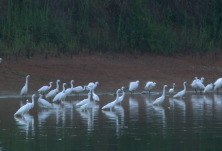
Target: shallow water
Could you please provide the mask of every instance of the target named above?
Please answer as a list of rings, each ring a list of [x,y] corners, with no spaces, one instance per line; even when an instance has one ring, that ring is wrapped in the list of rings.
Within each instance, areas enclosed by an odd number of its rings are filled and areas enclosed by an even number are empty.
[[[82,151],[87,150],[95,151],[102,150],[104,151],[109,150],[131,151],[140,150],[167,150],[171,151],[186,150],[192,151],[203,150],[222,150],[222,95],[210,93],[205,95],[186,94],[182,100],[173,98],[166,96],[165,100],[161,106],[152,106],[152,102],[161,94],[145,95],[136,94],[132,96],[127,93],[121,105],[117,105],[112,111],[106,110],[102,112],[101,107],[116,98],[112,95],[99,95],[101,102],[96,102],[91,109],[85,111],[81,111],[74,105],[81,100],[87,98],[87,96],[74,96],[70,97],[63,104],[55,103],[51,109],[43,109],[38,106],[37,99],[35,97],[35,106],[30,112],[23,117],[14,117],[14,114],[26,101],[19,98],[0,98],[0,151],[5,150],[30,150],[34,151],[47,150],[78,150]]]

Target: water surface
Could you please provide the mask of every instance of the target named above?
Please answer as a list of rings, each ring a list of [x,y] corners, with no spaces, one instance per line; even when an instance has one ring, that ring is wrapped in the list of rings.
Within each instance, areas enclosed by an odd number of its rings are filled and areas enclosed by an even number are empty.
[[[222,95],[211,93],[204,95],[186,94],[183,99],[173,99],[172,97],[166,96],[165,100],[161,106],[153,106],[152,103],[161,94],[145,95],[136,94],[132,96],[127,93],[121,105],[117,105],[112,111],[108,110],[101,110],[101,107],[114,100],[116,96],[110,95],[100,95],[100,102],[93,103],[91,108],[86,111],[81,111],[74,105],[88,96],[74,96],[70,97],[62,104],[58,103],[54,103],[53,108],[49,109],[43,109],[38,106],[37,99],[35,97],[35,107],[22,117],[14,117],[14,113],[26,102],[20,98],[0,98],[0,151],[5,150],[14,150],[19,151],[30,150],[34,151],[49,150],[78,150],[82,151],[87,150],[96,151],[100,150],[107,151],[117,150],[121,151],[150,150],[167,150],[171,151],[186,150],[192,151],[203,150],[222,150]]]

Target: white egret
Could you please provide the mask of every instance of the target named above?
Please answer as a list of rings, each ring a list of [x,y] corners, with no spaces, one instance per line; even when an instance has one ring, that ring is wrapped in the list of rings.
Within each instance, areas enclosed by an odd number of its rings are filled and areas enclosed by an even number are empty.
[[[92,89],[92,97],[94,101],[100,101],[100,100],[97,94],[94,93],[94,89]]]
[[[178,97],[182,98],[185,94],[186,92],[186,82],[183,83],[184,87],[184,90],[181,91],[174,95],[173,98]]]
[[[199,89],[200,89],[200,93],[201,93],[201,89],[203,89],[204,91],[205,87],[201,81],[202,80],[197,79],[199,80],[196,80],[196,84]]]
[[[65,91],[66,96],[70,95],[73,90],[73,84],[74,80],[71,80],[70,83],[71,84],[71,88],[67,88]]]
[[[21,90],[21,91],[20,95],[23,96],[24,94],[25,97],[25,99],[28,91],[28,78],[31,76],[29,75],[26,76],[26,80],[25,84]]]
[[[66,95],[65,90],[64,90],[59,97],[59,100],[63,102],[64,100],[65,102]]]
[[[119,91],[121,91],[119,88],[116,93],[117,93],[116,99],[113,101],[102,107],[102,109],[108,109],[108,107],[111,111],[112,109],[116,104],[118,100],[119,96]]]
[[[80,108],[80,110],[87,110],[85,109],[89,108],[90,100],[91,96],[91,92],[88,93],[88,98],[85,100],[88,100],[84,103],[86,104],[83,104]]]
[[[93,89],[95,89],[99,83],[100,82],[94,82],[96,83],[90,82],[87,87],[92,90]]]
[[[0,59],[0,63],[1,63],[3,59],[1,57]]]
[[[153,104],[154,105],[159,105],[164,101],[165,97],[165,88],[169,86],[165,85],[163,87],[163,91],[162,96],[161,96],[154,101]]]
[[[28,102],[26,104],[19,108],[19,109],[14,115],[14,116],[19,115],[23,116],[23,115],[29,111],[30,109],[29,104],[27,99],[26,101]]]
[[[62,91],[65,91],[65,87],[66,83],[63,83],[63,90],[57,94],[56,95],[53,100],[52,102],[54,102],[60,99],[60,95],[64,92]]]
[[[74,93],[79,94],[79,93],[84,91],[84,89],[85,91],[87,86],[81,87],[83,86],[76,86],[78,87],[74,87],[73,90]]]
[[[174,89],[175,83],[173,83],[173,88],[169,89],[169,93],[170,95],[174,93]]]
[[[139,80],[138,80],[134,82],[130,82],[129,86],[129,90],[131,93],[132,95],[132,91],[133,92],[138,88],[139,84]]]
[[[125,87],[123,87],[125,86],[121,87],[122,94],[123,95],[119,96],[117,103],[117,104],[120,103],[120,105],[123,100],[125,95],[125,92],[124,91]]]
[[[197,89],[196,80],[199,78],[195,77],[194,78],[194,79],[192,83],[190,84],[193,89],[194,87],[195,91],[196,92],[197,92],[196,89]]]
[[[40,106],[40,107],[47,108],[51,108],[52,106],[53,105],[46,100],[42,98],[42,94],[39,94],[38,103]]]
[[[205,93],[213,89],[213,83],[211,83],[207,85],[204,90],[203,93]]]
[[[46,96],[46,98],[51,98],[55,96],[59,91],[59,84],[57,84],[61,81],[59,80],[56,81],[57,86],[56,89],[51,90]]]
[[[51,89],[52,85],[53,82],[51,82],[50,81],[49,86],[42,86],[38,91],[39,93],[43,93],[43,97],[45,93],[45,92]]]
[[[84,99],[75,105],[77,106],[81,106],[87,103],[88,103],[89,99],[90,101],[91,94],[91,90],[88,94],[88,98]]]
[[[217,94],[219,89],[222,85],[222,78],[220,78],[216,80],[214,84],[214,91],[218,90],[217,91]]]
[[[14,115],[14,116],[19,115],[23,116],[25,113],[29,112],[30,109],[34,107],[34,97],[37,95],[33,94],[32,97],[32,103],[28,103],[28,99],[27,101],[26,99],[27,103],[18,110]]]
[[[156,83],[151,81],[148,81],[145,86],[144,89],[149,91],[149,95],[150,94],[151,89],[154,89],[152,88],[156,86]]]

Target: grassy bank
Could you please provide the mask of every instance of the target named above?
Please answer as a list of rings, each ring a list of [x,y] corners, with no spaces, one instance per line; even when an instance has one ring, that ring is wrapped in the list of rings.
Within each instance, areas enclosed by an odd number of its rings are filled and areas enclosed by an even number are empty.
[[[221,11],[222,1],[216,0],[208,1],[196,0],[198,1],[187,0],[169,0],[168,2],[159,0],[138,0],[134,1],[130,0],[126,1],[106,0],[95,0],[91,1],[87,0],[76,1],[68,0],[31,0],[0,0],[1,5],[0,20],[0,55],[3,56],[15,55],[16,57],[25,56],[29,57],[39,53],[52,54],[59,56],[62,54],[72,56],[81,52],[86,52],[90,53],[95,52],[104,53],[108,52],[133,53],[138,53],[142,54],[147,52],[151,53],[168,55],[187,54],[198,55],[202,56],[209,52],[214,56],[220,53],[222,45],[222,28],[221,19],[222,9]]]

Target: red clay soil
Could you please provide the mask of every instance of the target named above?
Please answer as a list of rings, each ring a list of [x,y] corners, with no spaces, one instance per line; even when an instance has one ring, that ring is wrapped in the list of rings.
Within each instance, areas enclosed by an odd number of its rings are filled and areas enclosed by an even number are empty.
[[[222,76],[222,62],[221,60],[222,56],[219,56],[215,59],[208,55],[201,59],[199,56],[194,57],[182,55],[173,57],[164,56],[147,54],[143,55],[118,54],[110,53],[101,55],[96,54],[92,55],[81,54],[72,58],[68,57],[63,57],[59,58],[55,57],[49,57],[46,61],[44,55],[35,56],[29,59],[25,58],[19,58],[17,62],[14,57],[10,57],[7,61],[4,57],[3,61],[0,65],[0,96],[12,94],[19,95],[21,89],[24,85],[27,73],[31,76],[29,80],[29,94],[36,93],[39,88],[44,85],[48,85],[50,81],[54,82],[58,79],[61,79],[60,90],[63,82],[68,83],[67,87],[70,87],[70,80],[75,79],[74,86],[86,85],[90,82],[98,81],[99,83],[96,92],[116,92],[114,91],[124,85],[128,91],[129,82],[139,80],[140,82],[139,88],[137,92],[142,92],[147,81],[155,81],[157,84],[153,91],[161,91],[164,84],[171,86],[176,83],[175,89],[178,91],[183,88],[182,82],[187,81],[187,89],[191,90],[190,84],[195,76],[205,78],[204,85],[214,82]],[[55,82],[53,85],[53,90],[55,87]]]

